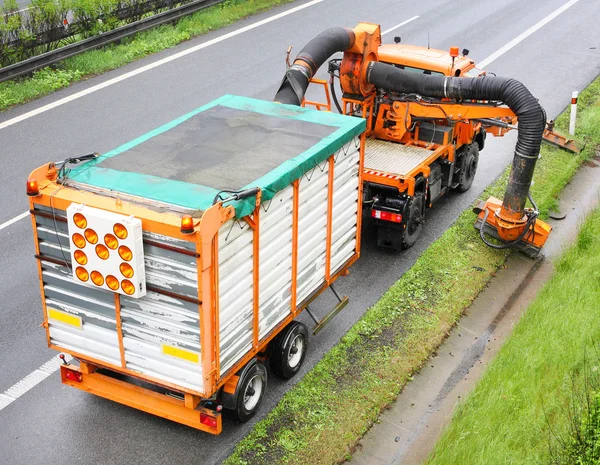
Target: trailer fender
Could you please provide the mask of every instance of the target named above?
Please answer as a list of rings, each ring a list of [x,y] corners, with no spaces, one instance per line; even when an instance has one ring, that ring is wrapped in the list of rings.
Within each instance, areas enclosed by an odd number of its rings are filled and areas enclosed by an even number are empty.
[[[221,390],[220,403],[225,409],[234,410],[237,408],[237,402],[240,385],[240,380],[244,378],[244,375],[259,361],[256,359],[252,359],[235,375],[225,384]]]

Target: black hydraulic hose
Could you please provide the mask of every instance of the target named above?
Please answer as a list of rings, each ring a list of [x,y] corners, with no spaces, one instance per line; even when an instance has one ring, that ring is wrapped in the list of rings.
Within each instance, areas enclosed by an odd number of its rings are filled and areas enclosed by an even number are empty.
[[[301,51],[296,58],[293,64],[286,73],[274,100],[279,103],[300,105],[303,99],[310,80],[323,63],[332,55],[337,52],[345,51],[353,46],[355,38],[354,32],[350,29],[337,27],[328,29],[317,36],[308,43]]]
[[[495,100],[504,102],[518,117],[518,138],[510,177],[502,207],[507,211],[511,218],[516,220],[522,218],[536,162],[539,154],[545,123],[545,113],[537,100],[522,83],[514,79],[491,76],[484,76],[472,78],[460,77],[432,76],[408,72],[384,63],[373,62],[368,65],[367,80],[377,87],[403,93],[415,93],[426,97],[449,98],[459,100]]]

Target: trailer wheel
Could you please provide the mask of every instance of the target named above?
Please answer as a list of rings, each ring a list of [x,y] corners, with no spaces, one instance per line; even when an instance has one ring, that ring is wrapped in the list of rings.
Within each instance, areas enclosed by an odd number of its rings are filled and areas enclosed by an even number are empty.
[[[247,370],[243,373],[242,377],[239,381],[239,387],[237,397],[237,405],[234,413],[237,419],[243,423],[251,419],[257,411],[262,399],[267,386],[267,372],[265,367],[261,362],[256,362]]]
[[[474,179],[478,164],[479,154],[479,150],[476,143],[470,144],[465,152],[461,170],[459,184],[456,189],[460,192],[465,192],[470,189]]]
[[[413,246],[417,241],[423,228],[424,216],[424,196],[421,194],[417,194],[412,199],[408,208],[408,215],[402,241],[403,248],[407,249]]]
[[[298,372],[305,358],[308,345],[308,330],[305,324],[293,320],[282,332],[280,332],[272,342],[270,360],[270,366],[274,374],[279,377],[285,379],[290,379]]]

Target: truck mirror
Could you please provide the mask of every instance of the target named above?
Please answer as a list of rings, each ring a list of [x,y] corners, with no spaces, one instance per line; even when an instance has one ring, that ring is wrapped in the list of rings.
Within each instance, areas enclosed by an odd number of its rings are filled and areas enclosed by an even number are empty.
[[[395,37],[394,38],[394,42],[397,44],[401,42],[401,37],[397,36]]]

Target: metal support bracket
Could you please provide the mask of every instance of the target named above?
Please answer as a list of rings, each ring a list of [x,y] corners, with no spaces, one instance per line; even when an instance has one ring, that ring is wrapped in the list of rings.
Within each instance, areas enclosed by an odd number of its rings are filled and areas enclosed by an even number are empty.
[[[320,321],[312,314],[307,306],[305,310],[313,320],[316,324],[313,328],[312,334],[315,335],[321,331],[325,325],[347,305],[350,299],[346,296],[342,297],[341,298],[334,288],[333,285],[328,286],[332,291],[339,302],[332,308],[330,312],[325,315]]]

